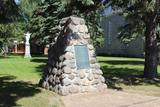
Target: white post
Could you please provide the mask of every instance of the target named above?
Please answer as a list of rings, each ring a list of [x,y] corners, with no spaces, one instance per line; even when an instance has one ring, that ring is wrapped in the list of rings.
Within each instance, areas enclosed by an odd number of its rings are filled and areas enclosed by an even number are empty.
[[[14,53],[18,53],[17,48],[17,40],[15,40],[14,43],[15,44],[14,49],[15,50]]]
[[[30,43],[29,42],[31,33],[27,32],[25,35],[24,33],[26,41],[25,42],[25,54],[24,58],[31,58],[30,49]]]

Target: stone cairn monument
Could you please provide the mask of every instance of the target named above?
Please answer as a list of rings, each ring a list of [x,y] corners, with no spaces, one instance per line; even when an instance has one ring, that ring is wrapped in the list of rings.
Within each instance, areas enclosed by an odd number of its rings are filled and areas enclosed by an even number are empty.
[[[90,36],[86,25],[84,19],[76,17],[66,17],[68,18],[63,18],[60,22],[60,33],[58,37],[57,38],[56,42],[51,48],[49,51],[48,58],[48,62],[44,70],[44,72],[42,78],[39,83],[39,85],[45,88],[55,92],[61,95],[66,95],[74,93],[88,92],[95,91],[102,91],[107,88],[104,77],[102,76],[102,72],[100,69],[100,65],[97,63],[94,48],[90,42]]]
[[[24,58],[31,58],[30,49],[30,43],[29,42],[31,33],[27,32],[25,35],[25,53]]]

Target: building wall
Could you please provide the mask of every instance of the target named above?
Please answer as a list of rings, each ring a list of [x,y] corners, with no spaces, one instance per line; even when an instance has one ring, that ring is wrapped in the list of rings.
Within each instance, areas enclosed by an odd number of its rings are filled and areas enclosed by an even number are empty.
[[[101,55],[121,55],[130,56],[139,57],[143,57],[144,49],[144,43],[143,39],[139,37],[139,38],[135,39],[137,40],[131,42],[130,44],[126,45],[120,42],[119,38],[118,40],[118,35],[119,29],[121,26],[125,24],[125,19],[122,17],[118,15],[115,14],[107,17],[104,17],[102,21],[102,26],[104,30],[105,40],[104,46],[101,48],[97,49],[97,53]]]

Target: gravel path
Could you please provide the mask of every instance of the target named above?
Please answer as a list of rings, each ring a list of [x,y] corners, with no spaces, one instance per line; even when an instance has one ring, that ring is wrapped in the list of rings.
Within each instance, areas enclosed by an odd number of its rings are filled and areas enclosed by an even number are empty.
[[[106,91],[98,93],[91,93],[75,94],[67,96],[64,96],[62,97],[65,107],[160,107],[160,97],[147,96],[143,95],[128,93],[121,91],[110,90],[106,90]]]

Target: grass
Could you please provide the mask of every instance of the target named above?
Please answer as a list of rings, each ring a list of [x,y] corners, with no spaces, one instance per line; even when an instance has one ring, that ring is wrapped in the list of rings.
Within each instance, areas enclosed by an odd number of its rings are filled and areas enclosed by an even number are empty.
[[[31,59],[26,59],[22,57],[24,56],[10,56],[6,58],[0,58],[0,107],[15,107],[19,106],[28,107],[58,107],[63,106],[63,104],[59,96],[52,92],[37,87],[37,84],[40,78],[41,78],[42,70],[47,60],[47,58],[45,57],[34,57]]]
[[[9,56],[6,58],[0,57],[0,107],[15,107],[19,106],[26,107],[58,107],[63,106],[61,99],[58,95],[53,92],[48,91],[44,89],[37,87],[38,82],[41,77],[42,72],[47,60],[47,57],[43,56],[37,57],[33,57],[30,59],[26,59],[22,57],[24,56]],[[144,59],[140,58],[134,58],[112,57],[97,57],[102,69],[104,73],[104,77],[106,78],[106,82],[109,88],[127,91],[128,92],[144,94],[158,96],[160,96],[160,86],[159,82],[147,80],[136,76],[134,75],[140,75],[143,73],[143,69]],[[159,74],[160,72],[160,65],[158,68]]]
[[[104,77],[106,78],[106,82],[109,88],[113,89],[122,90],[129,92],[132,92],[144,94],[158,96],[160,96],[160,82],[158,81],[154,81],[145,79],[140,76],[143,74],[144,64],[144,59],[142,58],[133,58],[115,57],[98,57],[99,62],[101,66],[102,71],[103,69]],[[160,75],[160,66],[158,66],[158,72]]]

